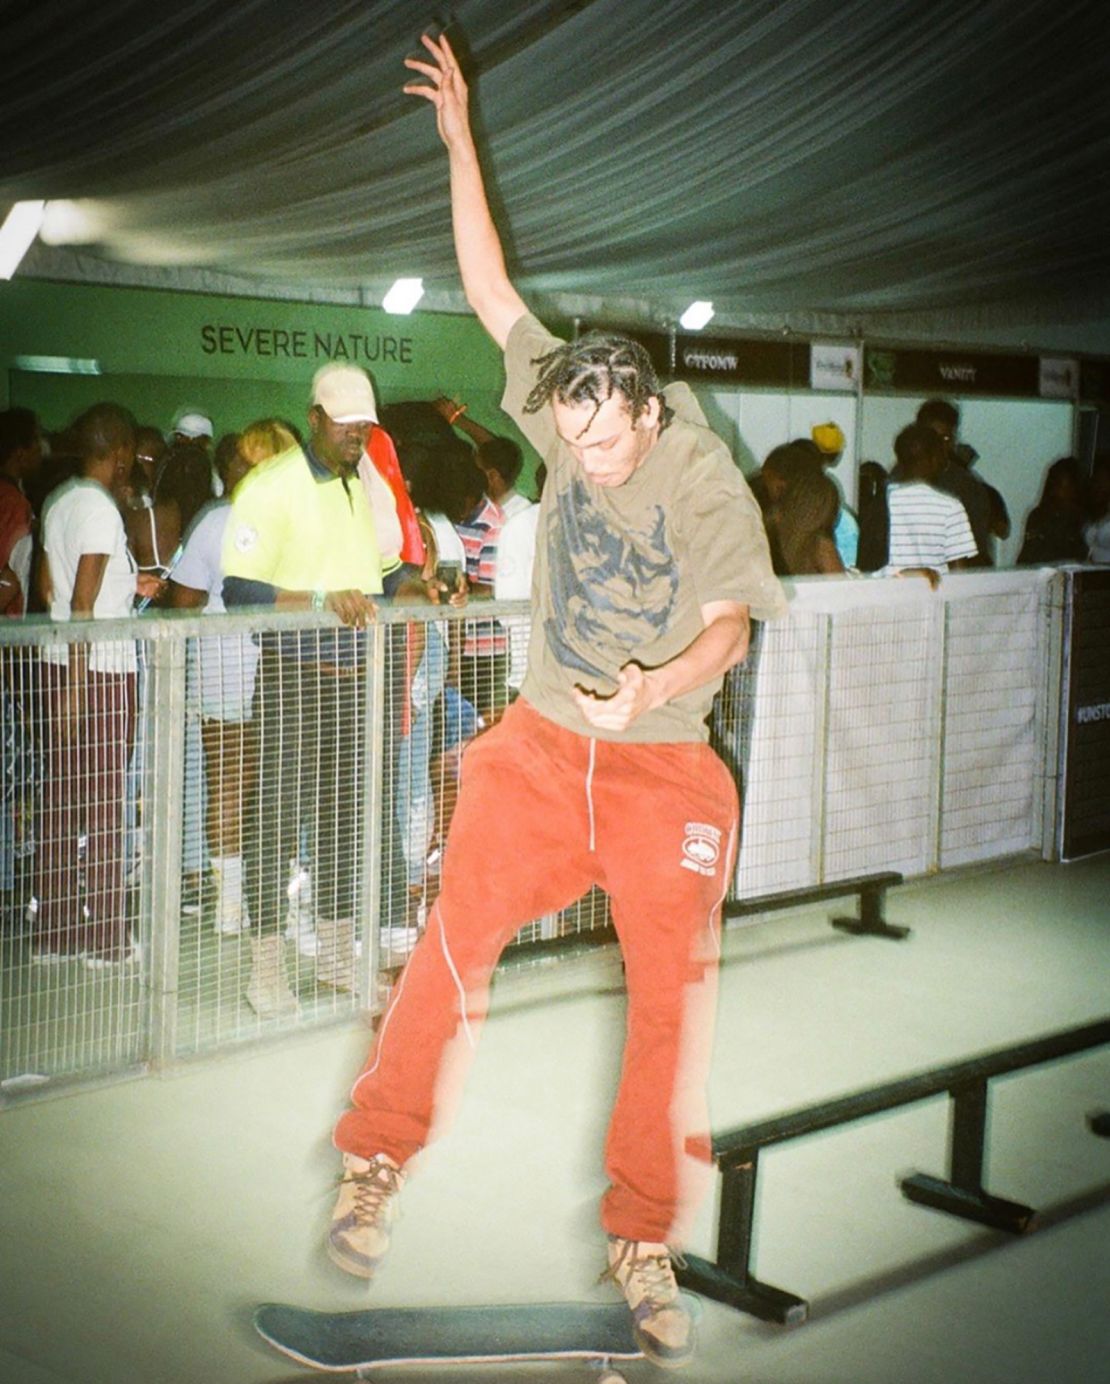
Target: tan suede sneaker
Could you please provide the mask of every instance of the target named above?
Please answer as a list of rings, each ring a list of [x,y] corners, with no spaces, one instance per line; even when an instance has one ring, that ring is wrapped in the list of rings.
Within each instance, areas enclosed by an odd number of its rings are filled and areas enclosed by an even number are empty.
[[[662,1367],[676,1368],[688,1363],[694,1355],[696,1335],[690,1311],[678,1288],[673,1270],[671,1253],[665,1244],[630,1240],[610,1235],[608,1249],[609,1267],[601,1278],[613,1281],[623,1293],[632,1312],[634,1336],[647,1357]]]
[[[347,1153],[343,1155],[344,1169],[327,1239],[327,1251],[333,1262],[347,1273],[367,1279],[372,1278],[388,1249],[390,1241],[389,1226],[394,1210],[392,1200],[404,1185],[405,1175],[393,1161],[382,1153],[369,1161]]]

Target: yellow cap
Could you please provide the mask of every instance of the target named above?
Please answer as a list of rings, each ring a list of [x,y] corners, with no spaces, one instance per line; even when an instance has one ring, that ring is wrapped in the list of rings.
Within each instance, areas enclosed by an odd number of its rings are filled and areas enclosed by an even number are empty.
[[[814,426],[811,433],[813,441],[822,453],[828,455],[836,455],[843,451],[845,444],[845,437],[839,426],[831,421],[826,423]]]

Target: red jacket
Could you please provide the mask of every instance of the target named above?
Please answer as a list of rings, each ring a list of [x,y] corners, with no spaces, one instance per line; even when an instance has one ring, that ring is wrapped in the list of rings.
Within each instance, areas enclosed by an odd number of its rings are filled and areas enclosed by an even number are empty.
[[[414,508],[410,499],[391,437],[380,425],[373,425],[365,443],[367,454],[378,473],[389,486],[395,500],[403,535],[401,560],[422,568],[425,561],[425,548]]]

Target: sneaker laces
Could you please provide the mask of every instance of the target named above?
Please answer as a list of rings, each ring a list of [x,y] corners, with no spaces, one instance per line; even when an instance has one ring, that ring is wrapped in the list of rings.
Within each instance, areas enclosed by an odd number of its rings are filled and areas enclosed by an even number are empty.
[[[651,1254],[638,1254],[639,1241],[624,1240],[618,1258],[599,1276],[598,1283],[613,1281],[623,1292],[634,1279],[634,1288],[639,1296],[639,1305],[646,1304],[652,1312],[677,1304],[679,1296],[673,1270],[674,1263],[684,1266],[685,1262],[680,1255],[673,1255],[668,1251]]]
[[[373,1160],[366,1171],[346,1170],[338,1180],[340,1186],[347,1184],[352,1185],[354,1190],[354,1216],[359,1224],[378,1224],[383,1217],[391,1198],[400,1191],[404,1179],[402,1171],[381,1160]]]

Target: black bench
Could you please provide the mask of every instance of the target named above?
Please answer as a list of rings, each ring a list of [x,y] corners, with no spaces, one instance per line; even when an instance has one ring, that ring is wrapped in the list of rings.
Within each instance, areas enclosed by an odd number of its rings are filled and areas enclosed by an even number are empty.
[[[682,1285],[760,1318],[785,1324],[805,1322],[809,1307],[804,1299],[756,1280],[749,1263],[756,1212],[756,1184],[760,1149],[946,1093],[951,1097],[948,1179],[917,1173],[900,1181],[902,1193],[914,1202],[1014,1233],[1028,1231],[1036,1214],[1031,1208],[990,1195],[982,1186],[987,1110],[987,1089],[990,1079],[1100,1046],[1110,1040],[1110,1019],[1104,1019],[865,1090],[714,1134],[711,1152],[722,1176],[715,1263],[690,1254],[677,1272]],[[1097,1119],[1091,1127],[1100,1133]]]

